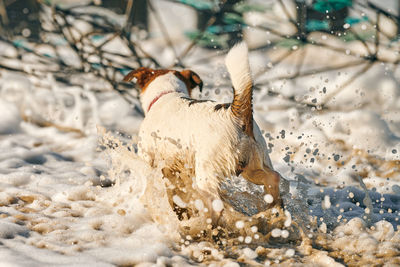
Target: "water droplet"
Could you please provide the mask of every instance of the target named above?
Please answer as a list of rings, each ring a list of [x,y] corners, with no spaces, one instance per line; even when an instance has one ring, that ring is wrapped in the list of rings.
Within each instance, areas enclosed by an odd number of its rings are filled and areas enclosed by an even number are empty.
[[[246,236],[245,240],[243,241],[247,244],[251,243],[252,239],[250,236]]]
[[[273,202],[274,199],[272,195],[268,194],[267,193],[264,197],[264,201],[269,204]]]
[[[215,210],[213,211],[220,212],[222,211],[224,207],[223,202],[219,199],[214,199],[216,200],[213,200],[212,204],[212,208]]]
[[[322,203],[322,208],[327,209],[329,209],[331,206],[330,197],[329,195],[325,195],[324,198],[324,199]]]
[[[244,222],[240,220],[241,221],[237,221],[235,224],[236,228],[240,229],[244,228]]]
[[[281,235],[283,238],[288,238],[289,236],[289,231],[285,230],[282,230]]]
[[[195,208],[200,211],[202,211],[204,209],[204,205],[202,200],[198,199],[197,198],[194,202]]]
[[[271,233],[272,237],[276,237],[274,238],[279,237],[280,237],[282,233],[282,230],[277,228],[276,228],[272,230]]]
[[[295,250],[293,249],[289,249],[285,252],[285,256],[289,257],[293,257],[295,254]]]

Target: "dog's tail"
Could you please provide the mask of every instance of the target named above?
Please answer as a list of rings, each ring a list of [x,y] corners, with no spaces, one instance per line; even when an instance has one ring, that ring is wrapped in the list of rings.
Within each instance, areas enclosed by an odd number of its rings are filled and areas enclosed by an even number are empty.
[[[253,130],[253,124],[252,91],[253,83],[251,75],[248,57],[248,48],[245,42],[241,42],[233,47],[229,52],[225,59],[225,63],[231,78],[232,84],[233,84],[234,96],[231,108],[233,116],[237,118],[241,124],[246,134],[251,137],[254,137]]]

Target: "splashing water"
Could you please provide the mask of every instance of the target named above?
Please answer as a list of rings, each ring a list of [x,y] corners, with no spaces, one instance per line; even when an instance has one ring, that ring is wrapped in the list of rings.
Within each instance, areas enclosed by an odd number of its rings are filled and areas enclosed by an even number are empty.
[[[313,246],[317,244],[329,251],[346,245],[338,242],[337,238],[344,238],[340,227],[363,229],[371,235],[394,230],[399,224],[400,196],[385,194],[369,191],[365,188],[347,187],[343,189],[323,188],[312,185],[300,174],[294,182],[285,180],[281,186],[284,209],[278,208],[267,209],[271,197],[263,194],[262,187],[250,183],[241,177],[231,177],[222,184],[221,195],[222,199],[211,203],[206,199],[192,187],[193,169],[183,167],[174,169],[152,168],[138,158],[134,151],[135,144],[125,144],[102,129],[102,145],[106,146],[112,162],[112,167],[109,173],[111,179],[115,181],[115,187],[132,187],[131,196],[141,200],[152,219],[165,228],[177,251],[186,255],[196,262],[208,263],[227,259],[242,260],[247,263],[285,262],[299,253],[304,255],[303,261],[311,260],[316,261],[315,255],[320,255],[318,261],[327,262],[336,258],[351,262],[349,254],[344,253],[327,256]],[[344,234],[347,241],[355,237],[350,234]],[[276,256],[277,251],[281,252],[280,257]]]
[[[280,236],[270,236],[271,229],[281,229],[296,234],[295,238],[283,235],[287,240],[280,240],[284,242],[292,242],[299,238],[299,230],[291,223],[287,223],[290,213],[279,208],[267,209],[268,204],[265,200],[262,187],[249,183],[241,177],[232,177],[223,184],[221,193],[223,201],[219,200],[212,201],[211,205],[206,205],[209,201],[192,187],[192,182],[194,175],[193,169],[187,168],[177,168],[172,170],[160,167],[156,168],[142,168],[146,164],[138,158],[133,149],[134,145],[125,144],[100,127],[99,131],[102,136],[100,143],[106,150],[110,157],[112,166],[109,172],[110,179],[114,181],[116,187],[124,187],[128,185],[136,189],[131,195],[141,199],[155,221],[169,228],[171,232],[178,233],[186,238],[189,234],[191,241],[214,241],[221,246],[245,243],[261,244],[268,243],[270,238],[278,240]],[[242,227],[237,227],[237,222],[241,222]]]
[[[211,202],[191,186],[195,170],[182,166],[172,169],[163,168],[162,164],[157,168],[151,168],[135,154],[135,144],[124,143],[103,129],[98,129],[102,136],[101,143],[110,157],[112,167],[109,172],[109,178],[115,182],[115,189],[130,187],[130,197],[140,199],[152,219],[165,228],[175,250],[198,262],[208,263],[225,259],[243,260],[247,264],[265,262],[283,262],[300,254],[305,255],[304,259],[315,261],[315,255],[320,255],[317,261],[326,262],[337,258],[351,263],[350,254],[342,253],[328,256],[315,248],[315,244],[329,251],[335,248],[346,246],[336,240],[344,237],[340,227],[354,228],[364,230],[371,235],[394,230],[400,224],[399,219],[400,196],[385,194],[369,191],[361,184],[361,189],[354,187],[347,187],[343,189],[325,188],[313,185],[299,174],[294,181],[283,180],[281,187],[284,208],[267,209],[271,196],[263,194],[263,188],[248,182],[242,177],[231,177],[222,184],[221,199]],[[345,234],[347,241],[355,237]],[[280,250],[280,257],[274,255]]]

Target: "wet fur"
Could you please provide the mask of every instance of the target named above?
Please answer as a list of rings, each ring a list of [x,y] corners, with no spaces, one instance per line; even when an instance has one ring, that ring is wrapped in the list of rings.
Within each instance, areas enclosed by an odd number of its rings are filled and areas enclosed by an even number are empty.
[[[179,72],[171,70],[155,70],[144,68],[132,72],[125,77],[126,82],[135,78],[142,89],[141,102],[146,114],[139,131],[138,154],[153,166],[164,164],[166,169],[174,169],[175,162],[179,162],[186,168],[193,168],[195,175],[193,187],[205,197],[211,199],[220,199],[220,183],[227,177],[240,174],[249,181],[258,185],[264,185],[265,192],[271,194],[274,198],[272,205],[280,204],[279,187],[280,175],[274,171],[268,155],[265,141],[257,124],[253,119],[252,100],[252,82],[247,52],[247,46],[243,43],[232,49],[226,57],[226,65],[231,77],[234,89],[234,98],[232,103],[224,104],[216,104],[210,101],[187,100],[193,87],[202,84],[198,75],[189,70]],[[152,109],[146,110],[150,105]]]

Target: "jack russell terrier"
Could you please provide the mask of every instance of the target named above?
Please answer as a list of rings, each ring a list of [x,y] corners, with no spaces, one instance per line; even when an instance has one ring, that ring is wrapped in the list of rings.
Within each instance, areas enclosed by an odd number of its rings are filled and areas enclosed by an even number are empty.
[[[225,62],[233,85],[234,95],[232,103],[216,104],[211,101],[194,100],[190,98],[191,90],[197,86],[202,87],[202,81],[197,74],[189,70],[178,71],[164,69],[156,70],[143,67],[132,71],[124,77],[124,81],[131,81],[135,79],[137,84],[141,89],[140,99],[145,115],[139,132],[138,155],[154,166],[161,161],[170,163],[179,162],[186,168],[194,168],[193,188],[214,199],[219,199],[220,187],[221,182],[227,177],[240,174],[249,181],[255,184],[264,186],[265,193],[272,196],[270,206],[281,204],[279,189],[280,175],[273,168],[267,150],[265,141],[257,124],[253,119],[252,96],[252,89],[253,85],[248,58],[248,49],[246,44],[242,42],[233,47],[226,57]]]

